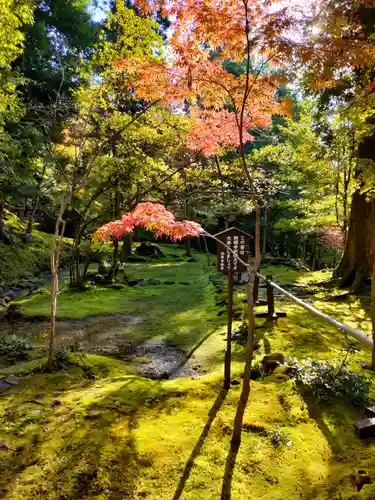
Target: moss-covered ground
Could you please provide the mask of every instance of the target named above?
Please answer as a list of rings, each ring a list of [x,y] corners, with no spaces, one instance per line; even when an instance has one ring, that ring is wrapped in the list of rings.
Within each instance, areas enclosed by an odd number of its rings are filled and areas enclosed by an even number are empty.
[[[233,469],[228,458],[233,420],[240,391],[240,385],[233,385],[228,394],[221,391],[226,316],[222,305],[217,305],[215,288],[209,278],[215,274],[214,267],[207,265],[205,257],[197,254],[195,262],[167,260],[128,264],[130,277],[190,282],[190,285],[168,284],[128,287],[118,290],[101,287],[82,293],[62,292],[58,300],[58,315],[63,322],[92,315],[115,313],[140,318],[131,330],[124,327],[123,335],[139,339],[165,339],[194,356],[207,374],[198,379],[152,380],[139,377],[136,362],[105,356],[71,354],[71,366],[54,374],[33,372],[38,360],[0,370],[0,375],[31,372],[21,378],[20,384],[9,389],[0,396],[0,490],[6,499],[94,499],[107,500],[148,498],[154,500],[183,500],[231,498],[235,500],[273,500],[358,498],[350,476],[360,467],[372,471],[375,465],[375,444],[355,438],[352,425],[362,412],[339,400],[323,406],[296,391],[292,381],[275,375],[253,382],[246,412],[242,442]],[[276,309],[287,312],[287,316],[271,323],[258,318],[256,333],[260,346],[255,355],[255,363],[269,352],[282,352],[287,356],[328,360],[339,363],[345,354],[347,340],[343,334],[288,301],[279,300]],[[280,283],[317,291],[306,298],[345,322],[369,331],[366,297],[329,297],[343,293],[333,288],[324,288],[321,282],[329,280],[329,272],[310,273],[281,268],[267,268],[263,273],[270,274]],[[48,292],[32,295],[21,302],[27,314],[42,316],[49,313]],[[5,327],[32,340],[42,350],[46,340],[35,322],[26,322]],[[240,379],[244,351],[242,345],[234,344],[233,378]],[[369,361],[371,352],[361,349],[349,355],[350,368],[362,371],[358,361]],[[112,320],[98,317],[97,328],[105,330]],[[281,438],[278,445],[273,438],[276,432]],[[180,253],[176,246],[166,252]],[[238,304],[243,291],[239,288]]]
[[[32,239],[28,244],[24,241],[26,229],[26,225],[17,217],[8,213],[6,220],[6,227],[9,237],[9,244],[0,242],[0,285],[18,284],[22,280],[27,280],[34,277],[38,274],[49,270],[50,253],[53,241],[53,235],[42,232],[38,230],[36,224],[32,234]],[[65,264],[67,260],[68,254],[67,250],[72,242],[66,237],[62,248],[61,259],[61,263]]]

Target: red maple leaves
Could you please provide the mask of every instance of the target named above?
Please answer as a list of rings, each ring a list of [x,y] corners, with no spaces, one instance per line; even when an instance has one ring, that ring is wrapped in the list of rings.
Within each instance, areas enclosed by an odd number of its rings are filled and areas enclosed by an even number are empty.
[[[198,236],[204,232],[201,226],[193,221],[175,221],[173,214],[166,209],[163,205],[155,203],[146,202],[138,204],[133,212],[128,212],[124,213],[122,218],[108,223],[99,228],[94,235],[94,241],[110,241],[113,239],[119,239],[127,233],[133,232],[136,226],[142,227],[146,229],[154,232],[156,237],[164,235],[170,237],[174,242],[188,236]]]
[[[131,59],[119,61],[115,64],[116,69],[123,74],[124,80],[137,97],[188,114],[192,117],[192,127],[187,138],[187,147],[207,155],[220,154],[227,149],[232,149],[252,140],[250,129],[269,126],[273,115],[284,114],[285,110],[276,97],[276,91],[285,80],[269,71],[271,63],[277,65],[285,54],[288,39],[286,35],[292,24],[291,9],[285,7],[285,1],[272,0],[173,0],[134,0],[138,7],[145,15],[162,10],[172,20],[165,54],[159,58],[153,56],[146,60]],[[241,64],[248,58],[249,68],[240,67],[235,72],[227,70],[225,61],[236,61]]]

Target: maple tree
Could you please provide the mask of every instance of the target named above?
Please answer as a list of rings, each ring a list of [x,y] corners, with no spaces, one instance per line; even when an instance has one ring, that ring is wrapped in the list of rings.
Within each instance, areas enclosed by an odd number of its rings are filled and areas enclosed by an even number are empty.
[[[283,75],[272,70],[292,57],[294,43],[290,28],[296,29],[296,20],[305,18],[298,1],[289,6],[280,1],[264,2],[260,0],[228,0],[222,3],[215,0],[184,0],[180,1],[146,0],[135,0],[135,5],[146,15],[160,11],[172,20],[168,45],[164,53],[146,61],[135,58],[120,58],[114,65],[128,87],[132,89],[136,96],[148,102],[156,102],[178,112],[188,112],[192,118],[193,126],[189,132],[187,142],[190,148],[206,155],[221,154],[227,150],[236,148],[243,172],[248,184],[251,198],[255,206],[256,216],[255,244],[256,252],[255,261],[248,288],[248,306],[249,326],[243,387],[236,417],[232,442],[240,443],[242,422],[250,390],[250,371],[252,360],[254,325],[253,297],[255,277],[260,265],[260,217],[261,201],[254,182],[254,168],[248,164],[245,152],[245,144],[252,140],[251,129],[258,127],[268,127],[274,115],[288,113],[290,104],[287,100],[283,101],[277,97],[277,90],[285,80]],[[225,67],[225,61],[244,62],[243,70],[236,75]]]
[[[114,238],[119,239],[127,233],[133,232],[134,228],[138,226],[154,232],[156,237],[164,235],[170,237],[174,242],[188,236],[192,237],[201,235],[204,231],[200,225],[193,221],[176,221],[174,215],[161,204],[147,202],[145,203],[139,203],[135,208],[133,212],[128,212],[124,213],[121,219],[109,222],[98,229],[94,236],[94,241],[110,241]]]

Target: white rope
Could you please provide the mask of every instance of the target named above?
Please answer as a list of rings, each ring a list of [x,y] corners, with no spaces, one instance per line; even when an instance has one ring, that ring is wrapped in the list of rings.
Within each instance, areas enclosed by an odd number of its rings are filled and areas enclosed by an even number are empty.
[[[256,275],[284,295],[299,305],[303,307],[319,317],[325,320],[340,330],[355,338],[367,347],[373,348],[373,341],[367,334],[360,330],[353,328],[338,321],[307,303],[285,290],[276,283],[261,274],[257,271]],[[228,251],[242,264],[251,272],[255,272],[250,265],[242,260],[230,247],[223,242],[212,235],[205,232],[204,235],[212,238],[219,243],[227,248]]]

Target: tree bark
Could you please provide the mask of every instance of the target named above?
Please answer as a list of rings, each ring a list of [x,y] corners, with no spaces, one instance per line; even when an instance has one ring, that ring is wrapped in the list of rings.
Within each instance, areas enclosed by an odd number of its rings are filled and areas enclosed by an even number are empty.
[[[120,256],[120,260],[124,262],[128,262],[129,260],[129,256],[132,255],[132,235],[131,233],[127,233],[123,238],[123,244],[121,250]]]
[[[10,241],[10,240],[5,230],[5,219],[4,208],[4,204],[1,200],[0,203],[0,242],[7,243],[7,245]]]
[[[264,209],[264,223],[263,232],[262,251],[262,259],[264,259],[265,258],[267,241],[267,206],[265,206]]]
[[[361,286],[366,278],[370,276],[375,254],[375,200],[366,201],[366,196],[358,190],[353,195],[347,240],[344,254],[340,263],[335,272],[335,276],[341,278],[340,282],[341,286],[351,286],[354,291],[358,290]]]
[[[256,273],[260,266],[261,253],[260,252],[260,209],[257,205],[256,212],[255,250],[255,260],[253,270],[250,274],[247,292],[247,300],[248,328],[248,332],[246,349],[245,366],[243,376],[243,380],[242,389],[237,408],[234,423],[232,438],[232,443],[238,445],[241,440],[242,429],[243,423],[243,419],[247,404],[250,392],[250,386],[251,368],[253,356],[254,333],[255,327],[254,298],[254,289]]]
[[[371,296],[371,310],[372,332],[373,346],[372,351],[372,359],[371,368],[374,372],[375,370],[375,263],[372,270]]]
[[[52,282],[51,293],[51,325],[49,339],[48,364],[48,368],[51,372],[54,367],[55,341],[56,333],[56,319],[57,297],[59,286],[58,276],[60,264],[60,256],[62,239],[65,231],[65,222],[63,218],[66,206],[66,201],[64,197],[61,198],[59,214],[56,221],[53,247],[51,253],[51,259],[50,263],[51,267]]]
[[[375,260],[375,201],[374,197],[368,199],[364,190],[365,184],[363,177],[366,167],[366,161],[375,162],[375,135],[363,139],[358,148],[358,160],[354,168],[353,176],[359,185],[352,198],[348,231],[346,241],[344,254],[340,263],[335,272],[335,276],[341,279],[341,286],[350,286],[353,291],[357,291],[362,285],[365,279],[370,278]],[[350,168],[347,180],[351,179],[352,173]]]

